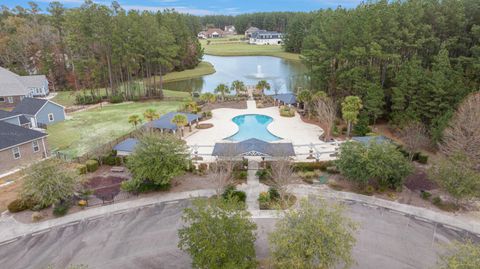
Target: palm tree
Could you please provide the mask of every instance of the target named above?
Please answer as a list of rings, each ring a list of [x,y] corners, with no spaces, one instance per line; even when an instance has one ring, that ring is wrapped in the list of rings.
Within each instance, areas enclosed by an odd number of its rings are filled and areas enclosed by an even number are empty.
[[[141,120],[140,116],[135,114],[136,115],[133,115],[129,116],[128,121],[129,123],[133,125],[135,129],[137,129],[137,125],[141,123],[142,123],[142,118]]]
[[[301,90],[298,95],[297,98],[298,101],[303,103],[303,108],[310,119],[310,107],[313,99],[312,94],[309,90],[305,89],[303,90]]]
[[[223,102],[225,98],[225,94],[229,94],[230,92],[230,87],[229,89],[228,85],[221,83],[223,84],[219,84],[215,89],[214,92],[219,94],[222,96],[222,100]]]
[[[261,91],[262,95],[263,95],[265,90],[270,90],[271,87],[269,83],[265,80],[261,80],[257,83],[256,88],[257,90]]]
[[[178,130],[179,128],[181,132],[181,136],[183,136],[183,130],[184,126],[188,124],[188,122],[187,117],[183,114],[177,114],[172,118],[171,123],[175,124],[177,127]]]
[[[157,111],[151,108],[147,109],[143,114],[145,119],[147,119],[149,121],[153,121],[153,120],[158,118],[159,116],[160,115],[156,112]]]
[[[208,103],[214,103],[216,100],[216,96],[214,94],[210,93],[205,93],[200,96],[200,98],[201,100]]]
[[[186,110],[190,113],[197,113],[198,109],[197,103],[195,102],[190,102],[185,105]]]
[[[232,90],[236,91],[236,94],[239,95],[243,92],[245,91],[245,86],[244,82],[239,80],[236,80],[232,82],[232,87],[231,85]]]

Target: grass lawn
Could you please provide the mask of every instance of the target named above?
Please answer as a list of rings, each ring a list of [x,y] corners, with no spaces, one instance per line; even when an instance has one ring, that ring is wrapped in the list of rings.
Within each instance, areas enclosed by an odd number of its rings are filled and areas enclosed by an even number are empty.
[[[300,60],[300,55],[298,54],[286,52],[283,50],[282,46],[270,45],[251,45],[245,42],[241,41],[229,41],[224,39],[210,39],[210,43],[211,44],[207,45],[207,40],[202,40],[200,41],[204,50],[205,54],[221,56],[273,56],[282,58],[290,60]]]
[[[215,72],[213,65],[207,62],[201,62],[196,68],[177,72],[173,72],[166,74],[163,78],[163,82],[168,82],[198,77],[205,75],[211,74]],[[78,92],[72,91],[59,91],[55,97],[51,100],[62,105],[66,107],[73,106],[75,101],[75,97]],[[189,93],[185,92],[178,91],[172,90],[164,90],[165,97],[181,97],[186,98],[190,97]],[[105,89],[100,89],[100,94],[105,96]],[[90,91],[88,90],[84,93],[89,93]]]
[[[58,150],[72,157],[80,156],[96,148],[132,131],[135,128],[127,122],[130,115],[137,114],[143,119],[143,113],[146,109],[153,108],[161,115],[171,111],[175,111],[184,103],[175,101],[151,101],[149,102],[132,102],[117,104],[111,104],[98,108],[85,111],[71,113],[66,121],[55,124],[48,127],[48,141],[52,150]]]

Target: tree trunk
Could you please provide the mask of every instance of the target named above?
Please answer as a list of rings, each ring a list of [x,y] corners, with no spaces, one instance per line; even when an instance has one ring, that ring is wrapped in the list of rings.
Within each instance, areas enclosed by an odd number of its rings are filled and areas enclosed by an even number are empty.
[[[348,121],[347,124],[347,137],[350,137],[351,129],[352,126],[351,121]]]

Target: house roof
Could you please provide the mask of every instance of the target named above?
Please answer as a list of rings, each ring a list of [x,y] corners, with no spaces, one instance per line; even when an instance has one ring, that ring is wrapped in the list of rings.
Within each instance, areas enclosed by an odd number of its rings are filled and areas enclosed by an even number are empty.
[[[16,125],[0,121],[0,150],[8,149],[8,148],[23,144],[36,139],[42,138],[47,136],[47,134],[34,130],[26,128]]]
[[[113,147],[113,150],[125,152],[129,152],[129,153],[133,152],[136,146],[139,142],[138,139],[131,138],[127,138],[127,139],[121,142]]]
[[[216,143],[213,150],[212,155],[215,156],[227,156],[231,155],[238,156],[269,156],[273,157],[288,156],[295,156],[295,152],[292,143],[271,143],[254,138],[252,138],[240,142],[234,143]]]
[[[390,143],[391,141],[390,139],[384,136],[356,136],[351,138],[353,139],[351,140],[359,142],[363,144],[368,145],[373,142],[374,143],[381,143],[386,142]]]
[[[272,98],[276,100],[278,100],[286,104],[296,104],[297,102],[295,94],[291,93],[283,93],[281,94],[271,95]]]
[[[20,120],[20,124],[22,125],[27,124],[31,123],[30,122],[24,115],[20,115],[19,120]]]
[[[214,33],[215,32],[217,32],[219,34],[224,34],[224,31],[218,28],[209,28],[206,32],[205,30],[205,34],[210,35]]]
[[[282,35],[283,34],[275,31],[273,31],[260,30],[252,33],[252,37],[262,39],[279,38],[281,38]]]
[[[255,27],[250,27],[244,32],[251,32],[249,33],[259,31],[259,28]]]
[[[26,95],[28,91],[27,89],[18,75],[12,72],[7,69],[0,67],[0,96],[15,96]]]
[[[21,76],[20,79],[24,86],[28,88],[42,88],[44,84],[47,79],[45,75],[33,75],[31,76]]]
[[[181,112],[170,112],[157,119],[150,122],[146,123],[146,126],[159,129],[162,129],[177,130],[177,126],[171,122],[174,116],[178,114],[182,114],[186,116],[188,121],[186,122],[191,123],[201,118],[198,115],[194,114],[187,113]]]
[[[12,112],[8,111],[0,110],[0,120],[14,117],[22,115],[20,113]]]
[[[14,108],[13,112],[15,112],[28,115],[34,115],[49,101],[45,99],[31,98],[23,98],[23,100]]]

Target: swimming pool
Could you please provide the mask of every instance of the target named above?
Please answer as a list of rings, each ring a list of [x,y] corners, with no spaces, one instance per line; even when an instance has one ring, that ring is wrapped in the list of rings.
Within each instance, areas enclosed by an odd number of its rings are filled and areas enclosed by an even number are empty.
[[[226,140],[237,141],[243,141],[252,138],[254,138],[269,142],[276,141],[283,138],[274,135],[268,131],[267,126],[274,120],[270,117],[265,115],[255,114],[247,114],[245,115],[240,115],[233,118],[232,121],[239,126],[239,131],[235,134],[229,137],[225,138]]]

